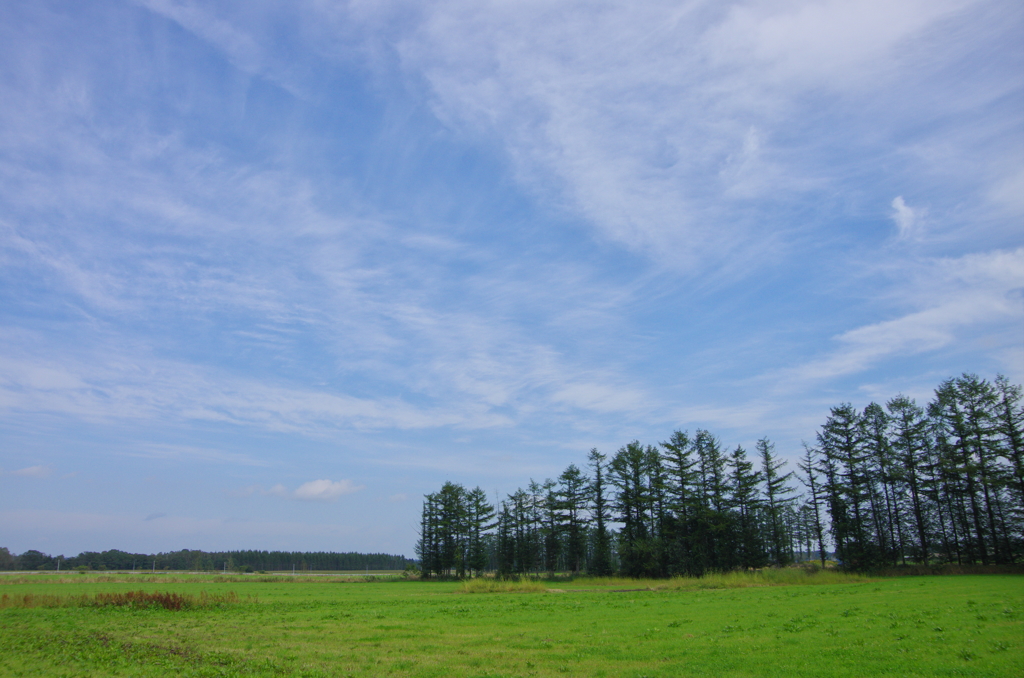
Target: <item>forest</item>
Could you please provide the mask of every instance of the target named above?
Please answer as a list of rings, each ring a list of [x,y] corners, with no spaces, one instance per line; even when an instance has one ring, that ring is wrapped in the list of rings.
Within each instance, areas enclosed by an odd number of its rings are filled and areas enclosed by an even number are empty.
[[[218,552],[208,552],[187,549],[173,552],[153,554],[140,554],[114,550],[99,552],[84,552],[72,557],[52,556],[32,549],[17,556],[10,554],[7,548],[0,548],[0,570],[49,570],[82,568],[92,570],[155,570],[206,571],[225,570],[233,572],[294,570],[298,571],[377,570],[403,570],[415,562],[401,555],[322,552],[294,552],[249,550]]]
[[[967,374],[943,381],[925,407],[900,394],[882,405],[873,402],[860,410],[847,403],[832,407],[811,443],[805,442],[794,469],[789,469],[769,439],[761,438],[752,453],[740,446],[729,450],[708,430],[676,431],[655,446],[632,441],[609,456],[592,449],[583,467],[571,464],[555,479],[533,481],[492,505],[483,490],[449,482],[424,498],[417,552],[424,577],[463,577],[489,570],[503,575],[564,572],[637,577],[699,576],[708,572],[785,565],[800,561],[835,561],[843,568],[860,571],[910,564],[1009,564],[1024,560],[1024,412],[1021,388],[999,375],[993,382]]]

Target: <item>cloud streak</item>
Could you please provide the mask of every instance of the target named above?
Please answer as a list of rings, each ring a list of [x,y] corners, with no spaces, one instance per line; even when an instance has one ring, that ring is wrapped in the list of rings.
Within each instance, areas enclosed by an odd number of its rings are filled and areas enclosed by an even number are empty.
[[[555,10],[545,3],[449,2],[433,3],[422,24],[398,45],[404,64],[427,80],[441,119],[500,138],[524,181],[545,192],[554,185],[557,199],[583,214],[605,237],[686,270],[714,269],[733,259],[745,264],[780,244],[751,218],[749,201],[757,199],[760,215],[771,214],[781,202],[832,191],[856,165],[831,153],[839,141],[846,156],[877,163],[893,151],[872,141],[899,133],[906,105],[894,105],[891,118],[845,119],[839,135],[833,125],[851,99],[870,96],[881,104],[900,101],[911,87],[930,97],[949,86],[946,75],[920,67],[919,54],[959,25],[960,32],[991,38],[1001,3],[963,1],[892,3],[864,0],[860,2],[737,2],[721,5],[650,2],[626,7],[574,3]],[[957,105],[982,109],[1001,94],[975,88]],[[971,42],[952,41],[943,62],[967,58]],[[791,121],[805,119],[800,139],[787,130]],[[907,172],[925,171],[925,166],[910,163]]]
[[[898,234],[900,239],[908,239],[913,237],[919,221],[921,217],[919,210],[916,210],[907,205],[902,196],[898,196],[891,201],[893,210],[891,217],[895,223],[898,229]]]
[[[41,465],[35,465],[10,472],[10,475],[21,477],[44,479],[50,477],[52,474],[52,470],[50,467]]]
[[[343,496],[355,493],[365,489],[365,485],[357,485],[353,481],[346,479],[335,481],[328,479],[319,479],[303,483],[291,491],[284,484],[276,484],[268,489],[258,485],[253,485],[231,493],[233,497],[247,497],[255,495],[272,496],[288,499],[304,501],[315,501],[332,502]]]
[[[234,538],[232,519],[185,518],[269,512],[241,528],[250,539],[331,538],[343,533],[302,523],[310,502],[339,501],[357,490],[413,538],[416,520],[402,514],[445,479],[500,485],[519,475],[552,477],[596,444],[609,452],[629,439],[662,440],[674,429],[702,426],[743,444],[767,434],[796,451],[831,403],[902,389],[913,393],[962,370],[1024,378],[1021,223],[1024,71],[1024,6],[1010,0],[755,0],[611,3],[475,0],[260,3],[167,1],[49,6],[18,0],[0,8],[0,428],[5,444],[6,509],[66,507],[64,513],[19,513],[21,535],[56,534],[64,518],[93,535]],[[120,515],[103,502],[131,491],[165,514]],[[359,549],[392,529],[372,515]],[[76,469],[74,483],[29,481],[66,467]],[[241,495],[289,501],[232,501]]]
[[[796,384],[804,384],[805,380],[822,380],[861,372],[885,360],[936,351],[957,343],[966,343],[972,337],[1014,325],[1022,316],[1022,303],[1019,290],[1024,289],[1024,248],[954,258],[924,261],[910,276],[908,297],[914,297],[921,308],[895,318],[854,328],[832,338],[840,347],[825,357],[812,360],[790,373]],[[1011,363],[1002,367],[1017,372],[1021,366]]]

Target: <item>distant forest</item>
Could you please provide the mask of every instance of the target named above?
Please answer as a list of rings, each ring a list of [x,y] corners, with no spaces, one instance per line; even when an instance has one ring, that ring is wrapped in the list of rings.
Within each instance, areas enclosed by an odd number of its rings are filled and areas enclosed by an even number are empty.
[[[833,407],[811,444],[805,443],[795,470],[788,470],[768,438],[757,441],[753,457],[741,445],[730,451],[709,431],[675,431],[668,440],[651,446],[633,440],[609,457],[593,449],[583,469],[571,463],[557,479],[531,483],[491,505],[484,490],[449,482],[424,499],[417,552],[424,576],[464,576],[489,570],[502,574],[566,572],[643,577],[662,577],[814,561],[834,557],[842,567],[861,570],[911,563],[1007,564],[1024,561],[1024,413],[1021,387],[1000,376],[993,382],[966,374],[942,382],[925,408],[903,395],[858,410],[848,403]]]
[[[8,549],[0,547],[0,570],[47,570],[85,568],[92,570],[153,570],[222,571],[237,572],[241,571],[330,570],[402,570],[411,565],[416,565],[414,561],[399,555],[321,552],[245,551],[211,552],[188,550],[155,554],[136,554],[115,550],[100,552],[84,552],[75,557],[51,556],[32,549],[16,556],[9,553]]]

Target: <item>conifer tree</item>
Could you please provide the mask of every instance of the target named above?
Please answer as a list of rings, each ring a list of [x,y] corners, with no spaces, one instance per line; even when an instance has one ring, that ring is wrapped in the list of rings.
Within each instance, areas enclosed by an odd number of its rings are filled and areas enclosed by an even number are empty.
[[[589,498],[588,481],[580,469],[571,463],[559,477],[559,485],[557,493],[560,531],[566,536],[565,556],[568,569],[574,573],[578,573],[584,568],[586,560],[586,529],[585,514]]]
[[[810,493],[806,505],[812,518],[813,537],[817,543],[819,556],[823,568],[826,563],[826,551],[824,543],[824,531],[821,516],[822,501],[821,486],[819,482],[818,473],[817,453],[815,449],[804,443],[805,455],[798,464],[798,468],[804,473],[802,480],[803,484],[807,487]]]
[[[794,500],[790,496],[794,489],[786,485],[793,473],[778,473],[786,463],[777,459],[774,452],[775,446],[766,437],[757,441],[757,448],[761,461],[761,469],[764,485],[764,508],[770,528],[769,556],[772,563],[776,565],[784,565],[791,561],[786,546],[789,541],[789,537],[785,529],[784,515]]]
[[[494,527],[491,521],[495,518],[494,507],[487,502],[486,494],[479,486],[466,493],[466,503],[468,519],[468,545],[467,568],[478,574],[487,568],[488,558],[485,541],[485,533]]]
[[[995,383],[998,400],[996,408],[996,429],[1002,437],[1002,454],[1010,464],[1012,479],[1010,483],[1016,496],[1015,502],[1018,510],[1024,509],[1024,404],[1022,404],[1022,390],[1020,386],[1010,384],[1005,376],[998,374]]]
[[[592,503],[593,537],[593,554],[588,571],[596,576],[609,576],[613,571],[611,556],[611,546],[607,526],[609,519],[609,502],[605,474],[605,465],[606,457],[594,447],[589,454],[588,460],[594,472],[589,494]]]
[[[619,554],[623,573],[632,577],[650,576],[657,568],[651,525],[650,509],[652,502],[651,496],[649,458],[644,447],[635,440],[620,449],[609,463],[609,480],[618,490],[615,506],[619,520],[623,525],[619,541]]]
[[[692,553],[693,527],[699,511],[697,472],[695,468],[697,461],[693,457],[693,443],[686,431],[675,430],[669,441],[661,443],[668,507],[671,515],[665,537],[669,560],[669,569],[671,574],[693,574],[695,569]]]
[[[734,537],[736,559],[735,566],[750,568],[763,567],[767,560],[763,542],[758,527],[758,515],[761,509],[761,503],[758,490],[761,479],[761,473],[753,469],[753,465],[742,446],[737,446],[728,459],[730,500],[729,509],[736,513]]]
[[[905,493],[909,495],[910,508],[913,516],[913,528],[916,536],[912,559],[922,563],[927,563],[930,550],[928,507],[926,503],[924,469],[928,463],[926,456],[927,443],[926,439],[927,425],[923,411],[912,399],[899,395],[885,404],[890,416],[891,444],[895,461],[896,477],[902,485]]]

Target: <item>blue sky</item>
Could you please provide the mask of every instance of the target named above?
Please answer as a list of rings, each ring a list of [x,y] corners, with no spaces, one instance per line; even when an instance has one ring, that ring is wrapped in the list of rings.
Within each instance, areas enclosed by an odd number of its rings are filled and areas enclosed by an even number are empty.
[[[760,2],[490,2],[486,0],[228,2],[11,0],[0,5],[0,546],[74,555],[82,550],[279,549],[412,553],[422,495],[449,479],[502,495],[582,462],[592,446],[609,453],[633,439],[654,444],[679,429],[708,428],[729,448],[767,436],[791,459],[837,403],[883,401],[901,392],[925,402],[940,380],[967,371],[1024,382],[1024,5],[1004,0],[767,0]]]

